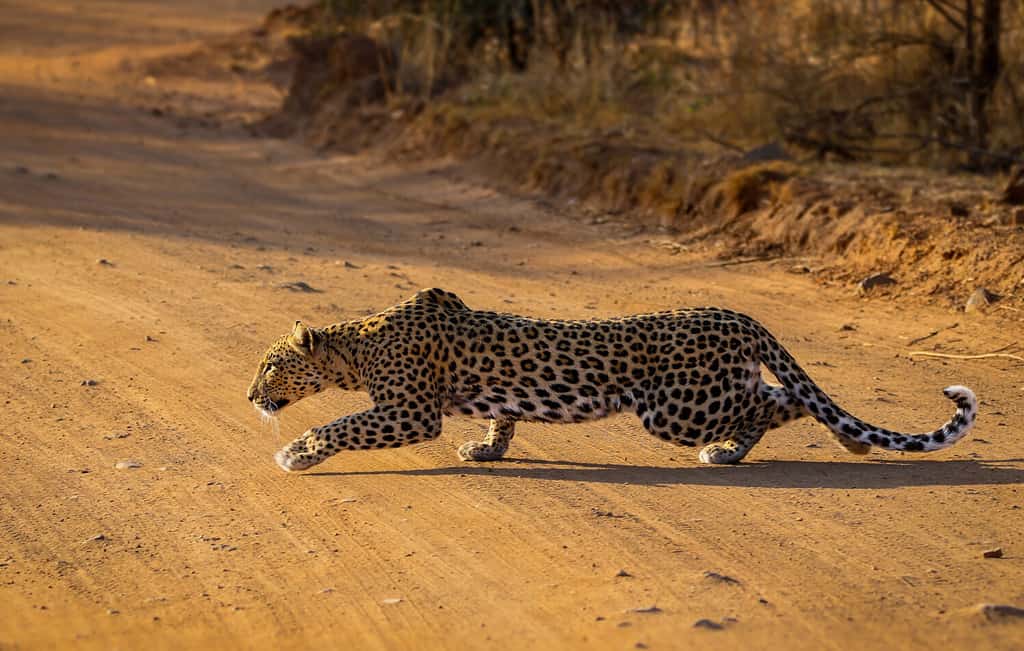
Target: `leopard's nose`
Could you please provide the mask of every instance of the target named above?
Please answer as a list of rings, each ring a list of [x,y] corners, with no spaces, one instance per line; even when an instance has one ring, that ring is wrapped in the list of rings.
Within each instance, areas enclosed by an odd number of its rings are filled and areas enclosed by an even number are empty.
[[[247,391],[247,400],[251,402],[253,401],[255,395],[254,386],[252,385],[251,384]]]

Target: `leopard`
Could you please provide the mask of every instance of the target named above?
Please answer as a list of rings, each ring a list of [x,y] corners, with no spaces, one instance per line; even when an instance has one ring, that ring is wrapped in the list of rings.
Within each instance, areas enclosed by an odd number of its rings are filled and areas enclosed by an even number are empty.
[[[804,371],[777,338],[755,319],[725,308],[697,307],[602,319],[558,320],[471,309],[455,293],[432,287],[378,313],[322,327],[311,327],[299,321],[264,353],[247,393],[247,399],[263,416],[275,418],[284,408],[329,388],[366,392],[374,406],[309,429],[274,455],[278,467],[289,472],[307,470],[341,451],[397,448],[438,438],[445,415],[490,419],[484,439],[467,441],[458,448],[458,457],[467,462],[497,461],[506,455],[519,422],[578,423],[632,410],[650,435],[677,446],[700,447],[699,462],[734,465],[744,459],[766,432],[804,417],[812,417],[848,452],[862,456],[874,448],[912,453],[945,449],[964,437],[976,422],[979,404],[973,391],[960,384],[944,388],[944,395],[956,404],[954,417],[929,433],[907,434],[870,425],[837,405]],[[763,379],[763,366],[780,384]]]

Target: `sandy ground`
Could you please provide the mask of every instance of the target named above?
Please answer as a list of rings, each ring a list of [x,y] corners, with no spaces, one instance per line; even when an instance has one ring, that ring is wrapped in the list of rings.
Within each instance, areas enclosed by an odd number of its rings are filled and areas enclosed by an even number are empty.
[[[1011,649],[1024,647],[1024,620],[989,618],[971,608],[981,603],[1024,604],[1024,372],[1013,360],[911,360],[907,351],[988,352],[1019,340],[1020,322],[853,297],[764,264],[718,267],[649,244],[650,236],[561,214],[542,201],[498,195],[447,163],[398,168],[368,158],[320,157],[295,143],[251,138],[239,127],[152,115],[155,101],[197,113],[218,105],[238,115],[264,107],[273,93],[231,80],[166,88],[138,73],[141,58],[254,23],[272,2],[239,0],[36,2],[9,0],[0,5],[0,345],[5,415],[0,445],[0,648],[270,648],[323,646],[354,649],[505,648]],[[830,393],[868,421],[918,431],[940,424],[953,412],[939,390],[952,382],[971,385],[983,401],[976,433],[951,450],[923,457],[877,452],[866,458],[848,456],[809,421],[770,434],[740,467],[712,467],[645,434],[631,415],[578,426],[523,425],[508,461],[476,466],[457,461],[455,446],[482,431],[485,422],[450,419],[441,438],[418,447],[338,456],[307,474],[285,475],[270,460],[274,451],[303,430],[366,404],[359,394],[326,393],[287,410],[278,432],[261,426],[244,393],[262,350],[297,318],[319,325],[371,313],[428,286],[451,288],[473,306],[545,316],[589,317],[701,304],[725,305],[755,315],[774,331]],[[280,288],[297,280],[320,291],[308,294]],[[1005,557],[983,560],[982,552],[998,546]],[[693,627],[704,618],[723,628]]]

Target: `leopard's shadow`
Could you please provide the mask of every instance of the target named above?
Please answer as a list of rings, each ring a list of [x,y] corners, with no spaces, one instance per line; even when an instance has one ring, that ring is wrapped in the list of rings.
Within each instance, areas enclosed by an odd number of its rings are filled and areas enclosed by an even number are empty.
[[[672,467],[509,458],[503,461],[431,468],[341,472],[309,472],[306,477],[346,477],[375,475],[426,476],[466,475],[519,480],[537,480],[608,483],[665,486],[681,484],[784,488],[877,489],[919,486],[999,485],[1024,483],[1024,468],[1017,467],[1024,459],[930,461],[926,460],[907,460],[851,462],[780,460],[742,463],[734,466],[684,465]]]

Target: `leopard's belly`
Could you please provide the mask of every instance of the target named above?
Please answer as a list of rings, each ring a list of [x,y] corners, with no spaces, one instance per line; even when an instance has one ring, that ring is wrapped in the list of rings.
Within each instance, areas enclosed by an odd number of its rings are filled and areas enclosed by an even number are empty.
[[[460,415],[478,418],[489,418],[556,423],[574,423],[603,418],[633,406],[635,402],[632,392],[615,389],[606,393],[593,392],[597,395],[575,395],[569,392],[560,394],[541,388],[530,390],[519,388],[515,391],[501,387],[483,387],[476,389],[461,389],[451,395],[445,411],[449,415]]]

